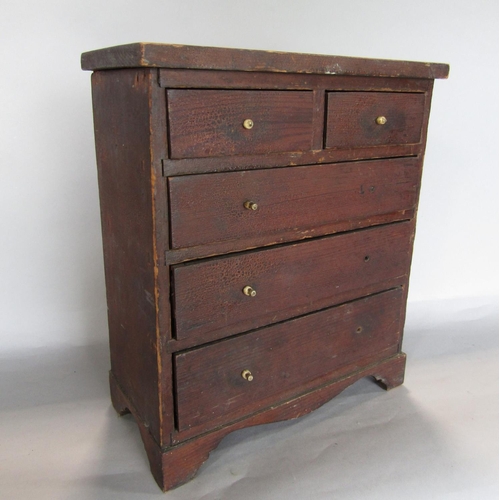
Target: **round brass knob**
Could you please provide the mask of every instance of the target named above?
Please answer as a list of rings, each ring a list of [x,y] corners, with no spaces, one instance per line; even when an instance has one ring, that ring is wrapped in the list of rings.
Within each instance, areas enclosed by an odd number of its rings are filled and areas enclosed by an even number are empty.
[[[376,123],[380,125],[383,125],[387,123],[387,120],[385,116],[380,116],[376,118]]]
[[[246,369],[242,371],[241,376],[246,380],[250,382],[253,381],[253,376],[250,370]]]
[[[258,207],[257,203],[250,201],[246,201],[244,204],[244,206],[246,209],[255,211],[259,208]]]
[[[256,295],[256,291],[253,288],[249,286],[245,286],[243,290],[243,293],[248,296],[253,297],[257,296]]]
[[[245,119],[243,123],[243,127],[248,130],[252,129],[254,125],[254,124],[253,120],[249,119]]]

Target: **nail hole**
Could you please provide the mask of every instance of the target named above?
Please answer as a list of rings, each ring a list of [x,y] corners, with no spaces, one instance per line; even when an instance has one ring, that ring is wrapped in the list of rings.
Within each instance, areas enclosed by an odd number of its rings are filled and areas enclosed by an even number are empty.
[[[367,262],[370,260],[370,255],[369,257],[368,255],[364,257],[364,261]]]
[[[358,326],[356,329],[356,333],[361,333],[363,329],[361,326]]]

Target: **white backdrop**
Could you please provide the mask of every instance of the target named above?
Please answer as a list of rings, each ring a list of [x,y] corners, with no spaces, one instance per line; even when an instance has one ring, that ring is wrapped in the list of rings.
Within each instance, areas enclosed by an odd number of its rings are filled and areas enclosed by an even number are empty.
[[[273,50],[450,63],[450,80],[436,80],[431,116],[410,289],[410,301],[497,294],[498,269],[498,2],[494,0],[307,0],[259,0],[240,2],[233,0],[143,0],[139,2],[88,0],[77,2],[47,0],[43,2],[3,0],[0,19],[2,76],[0,98],[1,119],[0,252],[0,351],[61,344],[82,345],[107,338],[104,281],[90,95],[90,73],[80,71],[80,52],[113,45],[141,41]]]

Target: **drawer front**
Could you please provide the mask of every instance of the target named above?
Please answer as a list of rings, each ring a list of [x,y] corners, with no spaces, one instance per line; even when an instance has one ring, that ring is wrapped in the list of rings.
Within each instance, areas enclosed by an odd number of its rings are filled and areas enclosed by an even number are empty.
[[[420,142],[425,104],[425,95],[420,93],[361,92],[329,92],[328,97],[327,126],[325,148],[340,148],[385,145],[410,144]]]
[[[420,174],[420,160],[413,158],[357,162],[341,164],[274,169],[175,177],[169,178],[172,248],[182,248],[229,240],[245,240],[266,235],[273,236],[287,231],[310,237],[317,227],[350,221],[367,219],[366,225],[370,225],[369,216],[393,214],[395,218],[416,207]]]
[[[177,338],[181,339],[196,335],[198,340],[218,338],[263,326],[355,298],[363,288],[398,279],[401,285],[409,271],[413,227],[411,223],[404,222],[369,229],[226,257],[220,257],[194,263],[182,264],[173,267],[175,325]]]
[[[187,352],[175,355],[178,426],[181,431],[221,418],[228,421],[277,402],[307,389],[342,366],[355,364],[353,371],[397,352],[402,327],[400,319],[402,290],[398,288],[346,304],[272,326],[241,336]]]
[[[312,125],[313,111],[312,91],[302,91],[175,90],[167,90],[169,123],[170,155],[172,159],[252,154],[263,154],[275,152],[303,151],[311,149],[313,129]]]

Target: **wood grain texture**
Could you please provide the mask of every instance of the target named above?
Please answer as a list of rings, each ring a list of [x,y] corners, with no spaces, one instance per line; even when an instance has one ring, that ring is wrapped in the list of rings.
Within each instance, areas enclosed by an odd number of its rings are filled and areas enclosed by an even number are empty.
[[[277,91],[167,90],[170,139],[170,158],[185,158],[251,154],[263,154],[286,151],[300,151],[312,149],[313,129],[313,93],[305,91],[287,92]],[[253,120],[253,127],[249,130],[242,125],[247,118]]]
[[[81,58],[81,69],[88,70],[134,67],[189,68],[207,70],[216,70],[305,73],[359,76],[401,77],[426,78],[431,79],[448,77],[449,66],[445,64],[359,58],[340,56],[319,55],[253,50],[161,44],[139,42],[131,44],[105,48],[84,53]]]
[[[346,148],[381,145],[419,143],[421,139],[425,100],[424,94],[408,93],[357,92],[328,92],[327,97],[327,118],[325,148]],[[382,116],[388,120],[384,125],[377,124],[376,119]]]
[[[164,445],[170,444],[170,440],[173,429],[174,415],[172,380],[172,360],[167,351],[166,347],[168,342],[172,337],[171,327],[170,292],[170,269],[165,263],[165,250],[169,244],[169,233],[168,194],[166,185],[162,177],[162,159],[168,156],[168,143],[167,139],[168,131],[166,110],[166,96],[164,90],[157,85],[155,71],[151,71],[149,107],[150,111],[150,129],[151,181],[153,209],[151,214],[154,231],[153,240],[153,270],[156,282],[155,291],[157,350],[157,362],[159,378],[160,436],[159,444]]]
[[[268,242],[274,242],[282,233],[293,232],[298,239],[317,234],[319,228],[326,225],[333,229],[346,221],[359,221],[358,227],[371,225],[378,215],[393,214],[393,220],[416,207],[421,172],[419,159],[413,158],[399,159],[371,161],[276,169],[246,171],[227,173],[174,177],[168,178],[171,222],[171,248],[176,249],[230,240],[245,240],[248,247],[258,246],[253,241],[258,238],[260,245],[265,234]],[[257,210],[248,210],[244,205],[248,200],[257,204]]]
[[[364,76],[358,77],[350,76],[318,74],[276,73],[232,71],[219,71],[183,69],[159,69],[159,83],[161,87],[170,88],[244,89],[271,90],[285,90],[364,91],[417,92],[426,92],[433,80],[413,78],[368,77]]]
[[[224,436],[235,429],[306,415],[363,376],[372,376],[386,390],[403,383],[405,359],[401,346],[420,181],[434,77],[447,77],[448,65],[142,43],[104,49],[82,55],[82,68],[99,70],[93,74],[93,100],[109,319],[111,356],[110,388],[113,406],[119,414],[132,413],[139,427],[154,477],[164,491],[188,481]],[[388,123],[382,127],[375,124],[376,116],[386,116]],[[257,211],[243,209],[245,201],[256,202]],[[251,383],[240,376],[245,368],[253,373]],[[253,298],[242,293],[248,285],[258,293]],[[251,130],[243,128],[245,118],[255,121]]]
[[[165,253],[165,262],[170,265],[185,263],[196,260],[235,253],[260,247],[270,247],[281,244],[308,240],[314,238],[385,224],[414,219],[416,209],[408,210],[377,215],[372,214],[369,218],[361,219],[351,219],[321,226],[299,232],[294,229],[283,231],[272,236],[264,234],[253,236],[249,239],[245,238],[207,244],[200,246],[170,250]]]
[[[182,265],[173,266],[175,322],[176,326],[176,338],[181,339],[194,335],[198,338],[214,339],[245,331],[326,307],[344,301],[356,298],[360,291],[370,285],[380,284],[388,280],[399,279],[401,285],[409,272],[409,257],[413,236],[413,224],[402,222],[395,224],[258,251]],[[244,286],[251,286],[258,294],[254,297],[246,296],[243,292]]]
[[[175,356],[178,431],[200,426],[199,433],[219,425],[220,417],[227,422],[303,392],[319,378],[333,372],[341,366],[355,363],[351,370],[356,370],[397,352],[400,332],[399,312],[402,293],[400,288],[258,330],[254,332],[179,354]],[[242,375],[243,370],[249,370],[254,378],[251,382],[245,380]]]
[[[219,157],[176,159],[163,159],[163,173],[164,177],[214,172],[237,171],[292,166],[303,166],[313,164],[321,164],[372,159],[382,159],[407,156],[421,156],[425,148],[420,144],[405,144],[401,145],[366,146],[364,147],[335,149],[324,149],[312,151],[282,153],[242,155]]]
[[[144,69],[93,73],[92,79],[92,92],[104,255],[112,372],[134,404],[140,417],[150,428],[152,433],[159,439],[160,430],[155,287],[153,229],[152,213],[153,209],[150,140],[150,107],[151,70]]]

